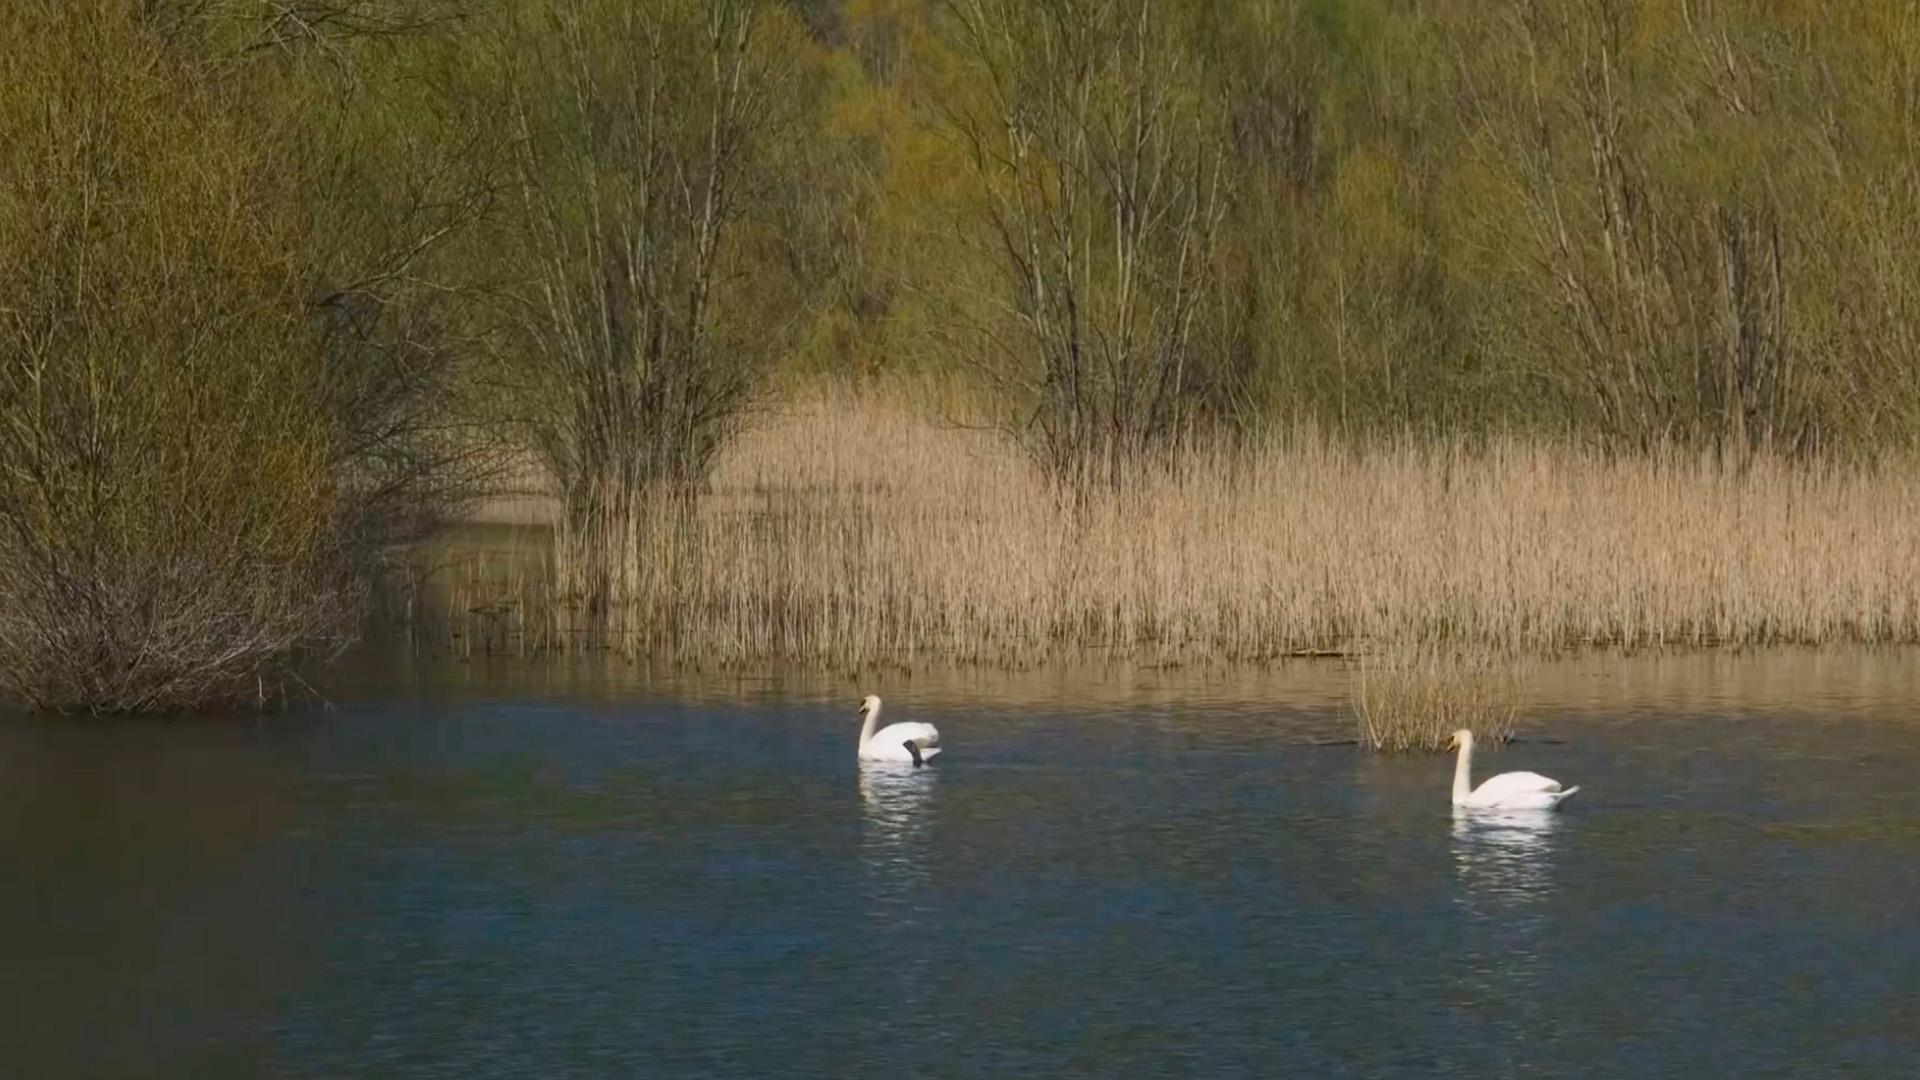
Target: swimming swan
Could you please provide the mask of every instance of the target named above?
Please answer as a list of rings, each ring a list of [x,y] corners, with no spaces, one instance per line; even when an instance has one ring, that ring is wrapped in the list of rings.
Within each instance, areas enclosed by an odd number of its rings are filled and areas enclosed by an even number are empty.
[[[863,720],[858,746],[858,756],[860,760],[902,762],[910,762],[917,768],[928,762],[940,752],[938,730],[931,724],[920,722],[903,722],[890,725],[876,732],[875,728],[881,711],[881,698],[869,694],[863,700],[859,710]]]
[[[1559,782],[1532,772],[1521,771],[1499,774],[1488,779],[1477,788],[1471,788],[1470,775],[1474,738],[1470,730],[1462,729],[1453,733],[1449,743],[1459,749],[1452,791],[1453,806],[1471,809],[1550,810],[1579,790],[1579,786],[1563,789]]]

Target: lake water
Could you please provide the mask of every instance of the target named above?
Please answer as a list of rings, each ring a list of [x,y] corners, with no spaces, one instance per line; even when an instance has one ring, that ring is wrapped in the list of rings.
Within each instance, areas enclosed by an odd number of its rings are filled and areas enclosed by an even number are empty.
[[[330,688],[331,709],[271,718],[132,723],[0,721],[0,1077],[398,1077],[1621,1076],[1920,1076],[1920,653],[1770,653],[1567,662],[1535,679],[1521,744],[1479,757],[1479,773],[1530,767],[1584,789],[1545,823],[1456,821],[1448,806],[1449,758],[1372,758],[1345,744],[1345,670],[1324,660],[1255,673],[1080,671],[836,679],[655,676],[618,663],[433,662],[351,668]],[[948,749],[933,769],[862,771],[853,759],[857,698],[883,692],[891,718],[935,721]]]

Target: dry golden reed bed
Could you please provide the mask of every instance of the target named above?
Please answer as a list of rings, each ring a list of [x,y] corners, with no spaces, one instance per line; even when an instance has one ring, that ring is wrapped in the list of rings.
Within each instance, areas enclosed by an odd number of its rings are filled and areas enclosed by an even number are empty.
[[[730,450],[690,517],[660,515],[561,537],[553,572],[558,596],[583,557],[607,557],[614,569],[616,603],[600,627],[626,648],[719,663],[764,659],[855,665],[942,659],[1019,664],[1067,652],[1147,659],[1256,659],[1300,651],[1440,640],[1521,653],[1575,646],[1920,641],[1920,469],[1811,465],[1761,458],[1736,468],[1690,452],[1620,458],[1562,446],[1509,441],[1478,449],[1410,443],[1357,451],[1300,435],[1076,508],[1059,503],[1025,457],[996,434],[943,423],[874,396],[817,396],[762,417]],[[578,639],[578,609],[534,600],[518,616],[534,646]]]

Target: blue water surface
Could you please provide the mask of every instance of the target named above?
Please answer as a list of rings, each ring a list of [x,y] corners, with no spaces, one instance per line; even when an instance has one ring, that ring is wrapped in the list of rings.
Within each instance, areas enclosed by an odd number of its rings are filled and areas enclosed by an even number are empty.
[[[1558,817],[1456,820],[1446,799],[1450,760],[1362,755],[1330,694],[1288,703],[1285,674],[1265,681],[1258,697],[1193,676],[1186,691],[1058,684],[1036,698],[915,682],[888,694],[889,716],[937,722],[949,749],[932,769],[857,766],[853,686],[619,684],[554,689],[509,666],[447,685],[355,686],[327,709],[263,719],[0,723],[0,1064],[4,1077],[394,1077],[1629,1076],[1920,1076],[1920,732],[1897,693],[1863,704],[1593,703],[1529,725],[1531,739],[1481,758],[1480,771],[1528,767],[1584,788]]]

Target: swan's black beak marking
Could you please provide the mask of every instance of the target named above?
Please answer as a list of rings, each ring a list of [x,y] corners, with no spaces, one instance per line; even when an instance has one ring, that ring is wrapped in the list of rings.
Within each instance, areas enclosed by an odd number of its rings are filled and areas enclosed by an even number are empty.
[[[906,740],[902,743],[911,756],[914,767],[917,768],[923,767],[924,763],[920,749],[915,741],[911,740]]]

